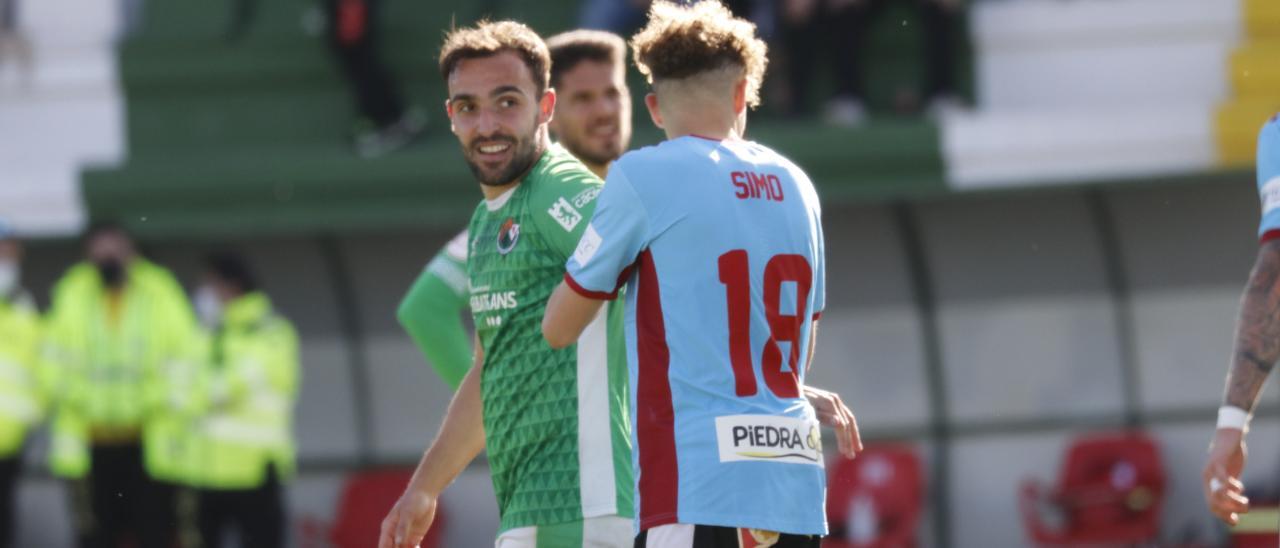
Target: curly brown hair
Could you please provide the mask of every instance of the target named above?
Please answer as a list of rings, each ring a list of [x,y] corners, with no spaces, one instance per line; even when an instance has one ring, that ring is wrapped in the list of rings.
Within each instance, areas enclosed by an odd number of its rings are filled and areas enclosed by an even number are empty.
[[[439,67],[443,78],[447,81],[460,62],[467,59],[484,58],[510,51],[517,54],[529,69],[539,95],[549,87],[550,53],[542,38],[528,26],[514,21],[480,21],[473,27],[455,28],[446,35],[439,57]]]
[[[565,32],[552,36],[546,40],[551,55],[550,81],[552,86],[556,86],[564,73],[568,72],[584,61],[591,61],[611,64],[619,70],[625,70],[626,42],[621,36],[605,31],[580,29]]]
[[[767,65],[767,45],[755,35],[755,24],[736,17],[717,0],[705,0],[685,7],[665,0],[658,0],[650,7],[648,24],[631,39],[636,66],[651,84],[664,80],[676,80],[732,66],[741,67],[747,80],[747,104],[754,107],[759,104],[759,91]]]

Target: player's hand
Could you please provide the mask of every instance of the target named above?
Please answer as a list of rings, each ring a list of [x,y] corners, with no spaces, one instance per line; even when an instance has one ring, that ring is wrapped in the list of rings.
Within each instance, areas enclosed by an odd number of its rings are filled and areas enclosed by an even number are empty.
[[[1239,479],[1243,471],[1247,458],[1247,451],[1242,430],[1227,428],[1221,428],[1216,431],[1202,476],[1202,483],[1207,503],[1213,514],[1226,523],[1235,526],[1239,521],[1239,514],[1249,512],[1249,500],[1243,495],[1244,485]]]
[[[863,448],[855,417],[851,411],[843,402],[838,394],[807,386],[804,389],[804,395],[814,409],[820,422],[834,428],[840,453],[847,458],[854,458]]]
[[[437,509],[437,497],[414,489],[411,485],[393,507],[382,523],[377,548],[417,548],[431,526]]]

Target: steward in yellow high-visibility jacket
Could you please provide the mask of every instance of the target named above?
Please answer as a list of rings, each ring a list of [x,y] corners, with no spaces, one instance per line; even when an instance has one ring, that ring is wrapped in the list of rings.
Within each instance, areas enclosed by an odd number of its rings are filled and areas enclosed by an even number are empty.
[[[20,286],[21,245],[11,231],[0,220],[0,548],[8,548],[13,545],[16,486],[21,467],[23,446],[28,432],[40,418],[43,403],[37,380],[37,363],[40,340],[40,320],[32,298]]]
[[[208,258],[204,283],[196,296],[196,306],[202,322],[211,328],[205,377],[209,379],[209,409],[195,433],[198,458],[196,481],[200,487],[199,520],[203,546],[220,546],[227,528],[237,528],[244,548],[284,547],[286,522],[281,485],[295,474],[295,450],[292,433],[292,419],[300,375],[297,334],[290,322],[276,313],[269,298],[259,288],[247,264],[238,255],[220,254]]]
[[[54,288],[43,353],[46,384],[50,386],[53,418],[50,457],[52,473],[69,480],[76,530],[82,546],[113,546],[135,537],[141,548],[169,548],[177,537],[176,486],[185,482],[192,470],[188,431],[203,406],[199,359],[199,333],[189,301],[174,277],[166,270],[138,256],[131,238],[119,225],[100,224],[91,228],[85,239],[88,261],[73,266]]]

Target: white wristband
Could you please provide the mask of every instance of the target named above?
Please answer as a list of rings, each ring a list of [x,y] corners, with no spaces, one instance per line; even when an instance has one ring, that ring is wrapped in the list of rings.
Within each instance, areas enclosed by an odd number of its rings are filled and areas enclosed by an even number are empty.
[[[1218,412],[1217,429],[1235,429],[1243,431],[1247,431],[1251,417],[1248,412],[1238,407],[1232,406],[1221,406]]]

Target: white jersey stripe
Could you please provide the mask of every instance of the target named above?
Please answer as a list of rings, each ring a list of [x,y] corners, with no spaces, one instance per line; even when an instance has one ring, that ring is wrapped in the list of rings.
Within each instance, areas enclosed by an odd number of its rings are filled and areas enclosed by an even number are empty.
[[[617,496],[612,443],[609,399],[608,364],[607,307],[602,307],[595,319],[585,329],[577,343],[578,441],[581,504],[584,518],[617,514]]]

